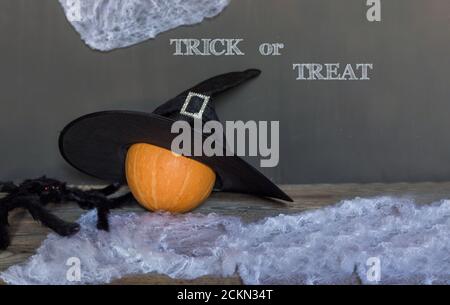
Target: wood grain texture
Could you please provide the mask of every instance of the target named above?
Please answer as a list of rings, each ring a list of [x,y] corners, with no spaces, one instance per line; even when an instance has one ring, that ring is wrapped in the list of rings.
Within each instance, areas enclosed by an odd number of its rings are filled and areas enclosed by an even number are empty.
[[[236,194],[214,193],[209,200],[195,211],[201,213],[214,213],[240,217],[246,222],[256,221],[265,217],[283,214],[292,214],[331,205],[345,199],[352,199],[358,197],[394,196],[414,198],[418,204],[428,204],[443,199],[450,198],[450,182],[443,183],[413,183],[381,184],[301,185],[289,185],[281,187],[294,199],[294,203],[284,203],[273,200],[256,198],[251,196]],[[50,231],[39,225],[24,211],[17,210],[10,217],[12,240],[12,246],[6,251],[0,252],[0,272],[12,265],[22,263],[34,253]],[[172,279],[166,276],[155,274],[151,275],[132,275],[116,281],[112,284],[242,284],[238,276],[227,278],[205,277],[190,281]],[[69,204],[63,205],[54,205],[50,207],[53,212],[67,220],[74,221],[84,212],[74,204]],[[121,210],[128,212],[144,212],[137,204]]]

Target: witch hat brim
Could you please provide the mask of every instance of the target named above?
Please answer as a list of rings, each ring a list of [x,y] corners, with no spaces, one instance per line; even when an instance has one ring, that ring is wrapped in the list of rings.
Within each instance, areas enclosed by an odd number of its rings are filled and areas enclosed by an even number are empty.
[[[67,125],[61,133],[59,140],[60,151],[65,160],[75,168],[89,175],[111,182],[126,182],[125,173],[125,161],[128,148],[134,144],[141,143],[146,143],[154,145],[170,150],[173,140],[177,135],[171,132],[171,127],[175,121],[186,118],[179,115],[179,110],[190,91],[206,95],[212,98],[224,91],[260,74],[259,70],[249,70],[242,72],[235,72],[219,76],[206,81],[183,93],[160,107],[153,113],[126,111],[107,111],[94,113],[79,118]],[[211,167],[217,173],[216,191],[244,193],[260,196],[275,198],[292,202],[291,198],[261,173],[238,156],[192,156],[191,158]],[[205,111],[207,118],[217,118],[213,107],[209,105]]]

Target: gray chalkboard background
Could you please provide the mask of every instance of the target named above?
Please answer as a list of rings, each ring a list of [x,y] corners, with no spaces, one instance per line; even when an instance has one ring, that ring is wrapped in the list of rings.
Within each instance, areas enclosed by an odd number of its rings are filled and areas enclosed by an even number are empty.
[[[65,124],[78,116],[95,111],[111,109],[153,110],[157,105],[199,81],[216,74],[253,67],[263,69],[263,76],[242,89],[229,95],[218,107],[222,120],[281,120],[281,161],[279,167],[262,171],[278,183],[357,182],[421,181],[450,180],[450,93],[448,75],[450,68],[450,2],[446,0],[382,0],[382,23],[369,23],[365,17],[367,8],[364,0],[235,0],[219,17],[196,26],[179,28],[136,46],[107,53],[93,51],[87,47],[67,21],[57,0],[0,0],[0,179],[20,179],[45,174],[75,182],[93,182],[90,178],[69,167],[59,155],[57,144],[58,134]],[[297,82],[291,64],[302,62],[374,63],[373,80],[364,82]],[[168,41],[172,38],[245,38],[242,48],[248,55],[241,57],[175,57]],[[283,42],[287,46],[280,57],[259,56],[258,47],[261,42]]]

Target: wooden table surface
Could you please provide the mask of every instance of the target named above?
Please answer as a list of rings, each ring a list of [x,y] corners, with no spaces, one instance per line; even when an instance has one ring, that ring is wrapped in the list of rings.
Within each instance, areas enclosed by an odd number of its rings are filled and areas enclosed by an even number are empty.
[[[314,185],[287,185],[281,187],[296,201],[292,203],[283,203],[273,200],[261,199],[246,195],[218,193],[213,194],[209,200],[195,212],[208,213],[214,212],[218,214],[239,216],[245,221],[251,222],[269,216],[273,216],[281,214],[291,214],[335,204],[344,199],[352,199],[356,197],[373,197],[385,195],[396,196],[406,196],[414,198],[418,204],[427,204],[442,199],[450,199],[450,182],[443,182],[439,183],[421,183],[373,184],[348,184],[332,185],[328,184]],[[24,262],[27,258],[34,254],[36,250],[49,232],[49,230],[41,226],[31,219],[29,215],[23,211],[17,210],[10,215],[12,243],[7,251],[0,251],[0,272],[12,265]],[[227,278],[220,278],[206,277],[190,281],[171,279],[165,276],[155,274],[144,276],[130,276],[114,282],[114,284],[242,284],[238,276]],[[83,212],[74,204],[69,204],[61,206],[49,206],[53,212],[67,220],[76,221]],[[143,211],[137,204],[122,209],[126,211]]]

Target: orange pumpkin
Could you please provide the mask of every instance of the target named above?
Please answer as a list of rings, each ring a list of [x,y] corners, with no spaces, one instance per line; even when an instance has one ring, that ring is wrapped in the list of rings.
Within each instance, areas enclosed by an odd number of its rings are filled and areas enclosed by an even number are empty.
[[[178,155],[166,149],[148,144],[134,144],[128,151],[126,158],[126,176],[129,188],[136,199],[143,207],[152,211],[165,211],[175,213],[183,213],[188,212],[196,208],[208,198],[211,193],[215,183],[216,176],[214,171],[209,167],[197,161]]]

